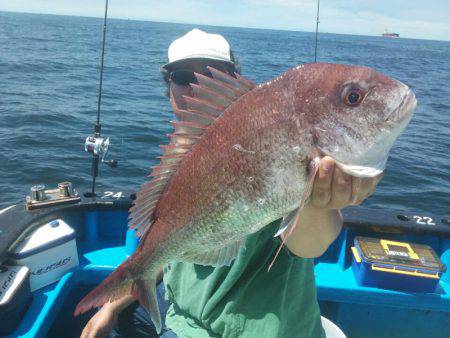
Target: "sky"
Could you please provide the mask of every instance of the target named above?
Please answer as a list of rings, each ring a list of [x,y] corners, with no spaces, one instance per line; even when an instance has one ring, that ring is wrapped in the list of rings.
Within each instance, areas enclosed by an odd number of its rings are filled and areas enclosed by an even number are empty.
[[[109,16],[115,18],[227,26],[311,31],[315,30],[317,0],[157,0],[109,0]],[[369,35],[379,35],[387,30],[398,33],[403,37],[450,41],[450,0],[322,0],[320,8],[320,32]],[[0,11],[9,11],[102,17],[104,9],[104,0],[0,0]]]

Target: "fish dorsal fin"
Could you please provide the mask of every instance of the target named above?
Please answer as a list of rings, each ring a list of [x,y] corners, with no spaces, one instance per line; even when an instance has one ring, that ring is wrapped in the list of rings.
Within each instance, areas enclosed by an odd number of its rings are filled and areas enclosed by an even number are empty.
[[[153,167],[150,176],[151,180],[142,185],[130,210],[129,229],[137,229],[137,234],[140,238],[149,228],[154,221],[154,214],[157,204],[173,174],[178,168],[180,164],[195,144],[201,137],[206,129],[225,111],[228,106],[255,87],[253,82],[244,78],[238,74],[234,77],[208,66],[212,78],[195,73],[198,84],[191,84],[192,96],[183,96],[186,103],[186,109],[182,109],[177,106],[172,91],[170,94],[171,102],[178,121],[171,122],[175,130],[169,136],[169,144],[161,146],[164,155],[160,157],[160,164]]]
[[[243,77],[239,73],[235,73],[236,78],[231,76],[228,74],[217,70],[211,67],[207,67],[212,74],[213,78],[234,88],[242,94],[242,95],[256,87],[256,84],[252,81]]]

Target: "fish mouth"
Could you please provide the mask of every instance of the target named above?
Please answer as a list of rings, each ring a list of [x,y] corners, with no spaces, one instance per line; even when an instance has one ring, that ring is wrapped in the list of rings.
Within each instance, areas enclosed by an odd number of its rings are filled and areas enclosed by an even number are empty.
[[[396,122],[400,122],[404,120],[408,119],[412,116],[412,112],[413,112],[417,104],[417,100],[416,100],[414,92],[410,89],[408,89],[401,102],[397,108],[386,118],[386,121]]]

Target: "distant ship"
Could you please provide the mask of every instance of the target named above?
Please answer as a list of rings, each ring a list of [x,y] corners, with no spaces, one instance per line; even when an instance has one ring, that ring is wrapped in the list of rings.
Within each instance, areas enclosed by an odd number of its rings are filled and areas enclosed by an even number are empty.
[[[399,34],[397,33],[390,33],[386,32],[382,34],[383,37],[392,38],[399,38]]]

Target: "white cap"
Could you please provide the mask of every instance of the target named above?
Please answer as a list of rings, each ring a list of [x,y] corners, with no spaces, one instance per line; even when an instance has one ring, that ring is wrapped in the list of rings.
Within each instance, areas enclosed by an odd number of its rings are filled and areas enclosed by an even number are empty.
[[[224,37],[218,34],[210,34],[198,29],[194,29],[171,43],[168,50],[168,57],[169,63],[164,66],[164,68],[170,68],[171,65],[179,61],[189,59],[210,59],[232,63],[229,44]]]

